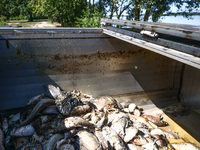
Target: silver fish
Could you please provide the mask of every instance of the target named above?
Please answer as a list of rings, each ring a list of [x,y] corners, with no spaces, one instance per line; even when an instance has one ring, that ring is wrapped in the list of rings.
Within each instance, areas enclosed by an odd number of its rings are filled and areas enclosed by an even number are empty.
[[[121,112],[110,112],[112,113],[108,113],[108,124],[112,124],[116,123],[119,119],[123,117],[124,118],[129,118],[129,115],[127,113]]]
[[[83,106],[78,106],[74,107],[72,111],[71,110],[70,115],[77,115],[86,114],[86,113],[91,111],[91,107],[88,105],[81,105]]]
[[[125,135],[125,129],[128,125],[129,119],[125,117],[123,117],[121,118],[113,124],[111,126],[112,129],[123,139]]]
[[[24,145],[29,143],[28,138],[26,137],[19,137],[21,138],[16,138],[15,141],[15,149],[19,149],[23,147]]]
[[[104,150],[108,150],[109,148],[108,142],[106,140],[103,135],[102,131],[99,130],[95,130],[95,136],[97,137],[101,144]]]
[[[60,150],[62,148],[60,147],[66,144],[68,144],[68,140],[64,138],[65,139],[61,139],[61,140],[57,142],[56,146],[57,150]]]
[[[94,109],[92,109],[91,116],[91,121],[90,122],[94,124],[96,124],[101,118],[100,117],[96,115],[96,113]]]
[[[130,113],[133,113],[136,108],[137,107],[135,103],[130,103],[132,104],[129,104],[128,108]]]
[[[102,132],[105,139],[109,142],[111,146],[117,150],[127,150],[127,148],[125,144],[121,138],[120,138],[116,132],[109,127],[108,126],[104,126],[106,127],[103,127]]]
[[[159,150],[156,145],[155,143],[148,143],[144,145],[141,146],[144,148],[146,149],[144,150]]]
[[[57,105],[51,105],[53,106],[49,106],[45,108],[43,108],[45,109],[40,112],[45,115],[54,114],[56,115],[60,113],[59,112],[56,106]]]
[[[73,146],[70,144],[64,144],[63,146],[62,144],[58,150],[75,150],[74,146]]]
[[[170,144],[177,150],[200,150],[200,147],[194,144],[185,142],[183,143],[176,143]]]
[[[168,143],[166,138],[163,137],[165,136],[159,135],[151,135],[155,138],[155,142],[160,148],[167,147],[167,145]]]
[[[33,135],[35,130],[33,126],[31,124],[24,126],[20,127],[13,131],[12,131],[10,135],[13,137],[19,137],[28,136],[32,136]]]
[[[117,103],[115,99],[109,96],[103,96],[93,101],[91,101],[96,107],[98,111],[103,111],[104,108],[108,109],[112,108],[116,108],[117,107]]]
[[[141,116],[141,113],[139,109],[135,109],[133,114],[137,116]]]
[[[138,146],[143,145],[144,145],[148,143],[147,139],[139,135],[133,139],[133,143],[136,145],[140,145]]]
[[[63,138],[64,138],[64,135],[62,134],[55,134],[52,136],[51,137],[44,146],[44,150],[54,150],[55,146],[56,148],[56,143]]]
[[[92,127],[95,125],[91,123],[90,122],[85,120],[80,117],[78,117],[74,116],[76,117],[71,117],[65,118],[64,123],[66,128],[68,129],[72,129],[73,128],[87,126]]]
[[[145,118],[149,120],[147,121],[150,121],[156,125],[160,127],[165,126],[166,126],[169,124],[164,121],[159,117],[158,117],[151,115],[144,114],[141,116]]]
[[[16,113],[18,114],[13,115],[12,114],[9,118],[8,124],[10,125],[14,125],[13,124],[20,120],[20,113]]]
[[[138,132],[138,129],[134,127],[129,127],[125,129],[125,132],[124,141],[127,143],[135,137]]]
[[[162,129],[154,129],[152,130],[151,130],[150,134],[153,135],[164,135],[168,138],[175,139],[180,138],[172,132],[173,131]]]
[[[108,113],[107,111],[103,114],[105,115],[101,118],[102,119],[98,121],[96,125],[97,126],[95,127],[99,129],[102,128],[103,124],[104,126],[108,119],[107,117]]]
[[[32,97],[26,105],[30,105],[41,100],[44,96],[44,94],[42,94]]]
[[[55,87],[54,85],[44,85],[44,88],[46,96],[48,96],[48,97],[56,100],[60,100],[65,98],[62,93],[59,87]]]
[[[129,143],[128,142],[127,146],[129,150],[143,150],[143,148],[141,147],[136,146],[135,144]]]
[[[5,150],[4,143],[5,145],[5,141],[3,132],[0,128],[0,150]]]
[[[3,132],[6,134],[8,131],[8,119],[5,117],[4,116],[2,123]]]
[[[88,150],[100,150],[102,149],[101,144],[98,140],[96,136],[89,132],[85,130],[80,130],[82,131],[79,131],[77,135],[79,136],[80,140],[83,144]]]
[[[33,109],[31,112],[31,114],[25,119],[27,120],[24,120],[21,124],[21,126],[26,125],[32,121],[32,118],[33,120],[35,116],[42,110],[46,107],[51,105],[55,103],[55,101],[51,99],[42,99],[41,101],[37,103],[37,104]]]

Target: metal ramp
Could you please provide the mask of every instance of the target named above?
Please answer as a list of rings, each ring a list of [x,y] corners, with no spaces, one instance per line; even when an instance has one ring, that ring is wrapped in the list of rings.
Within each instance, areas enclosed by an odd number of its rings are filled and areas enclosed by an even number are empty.
[[[189,26],[191,25],[186,26],[174,24],[155,23],[143,22],[133,21],[119,20],[115,20],[102,18],[101,21],[104,35],[105,34],[119,39],[130,43],[149,50],[162,55],[178,61],[183,63],[194,67],[200,69],[200,28],[197,26]],[[154,32],[160,36],[154,38],[149,36],[140,34],[140,30],[144,30]],[[111,27],[114,26],[121,26],[122,28]]]

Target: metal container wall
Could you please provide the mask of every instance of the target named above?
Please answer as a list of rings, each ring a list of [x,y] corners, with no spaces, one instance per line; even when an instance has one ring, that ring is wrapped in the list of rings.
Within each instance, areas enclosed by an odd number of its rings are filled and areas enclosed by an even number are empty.
[[[1,97],[0,104],[0,110],[19,108],[25,105],[28,100],[32,97],[43,92],[43,84],[53,84],[58,85],[64,90],[71,90],[76,89],[95,96],[110,95],[121,95],[131,93],[136,93],[145,92],[152,101],[159,101],[161,97],[165,98],[160,104],[166,104],[177,100],[181,73],[182,64],[176,61],[125,42],[102,34],[102,29],[85,29],[63,28],[61,29],[0,29],[0,93]]]
[[[189,66],[185,66],[185,68],[183,74],[182,84],[181,91],[181,96],[180,96],[183,102],[187,104],[192,108],[198,110],[196,111],[200,111],[200,70]]]

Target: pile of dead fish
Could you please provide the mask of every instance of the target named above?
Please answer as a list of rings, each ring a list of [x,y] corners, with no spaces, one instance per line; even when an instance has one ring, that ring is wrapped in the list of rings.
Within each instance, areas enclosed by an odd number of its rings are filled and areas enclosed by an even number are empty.
[[[76,91],[68,91],[70,92],[61,91],[60,88],[52,85],[48,85],[43,89],[45,89],[43,94],[33,97],[27,104],[23,111],[14,115],[2,118],[0,134],[0,149],[2,150],[6,149],[10,150],[14,149],[21,150],[81,150],[108,150],[112,149],[119,150],[141,150],[146,149],[150,150],[169,149],[178,148],[176,149],[181,149],[181,144],[171,144],[168,142],[168,138],[175,139],[179,137],[171,131],[157,128],[163,126],[167,126],[168,124],[162,120],[162,118],[143,113],[142,109],[138,108],[134,103],[128,105],[120,104],[114,99],[108,96],[104,96],[99,98],[93,98],[92,96]],[[199,149],[195,145],[188,143],[182,143],[183,147],[188,146],[195,149]]]

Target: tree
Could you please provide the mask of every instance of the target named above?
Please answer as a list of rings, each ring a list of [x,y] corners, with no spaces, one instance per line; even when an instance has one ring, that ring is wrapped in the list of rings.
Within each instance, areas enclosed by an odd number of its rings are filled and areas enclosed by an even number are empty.
[[[6,16],[8,20],[11,17],[16,17],[20,15],[25,16],[30,20],[28,21],[33,21],[33,11],[31,6],[29,5],[30,1],[31,0],[2,0],[0,3],[0,15],[5,16]]]
[[[100,21],[99,21],[100,19],[103,15],[103,13],[98,11],[97,7],[94,8],[94,14],[92,9],[91,11],[89,8],[89,7],[88,5],[87,9],[82,11],[82,15],[83,14],[79,19],[78,17],[76,23],[78,27],[101,27]]]
[[[79,0],[56,0],[58,1],[52,0],[30,0],[32,1],[31,3],[34,7],[34,12],[37,13],[41,13],[45,14],[53,21],[58,21],[63,26],[74,26],[77,17],[81,17],[82,14],[81,13],[84,8],[85,10],[86,2],[87,1]]]
[[[128,17],[126,18],[131,20],[133,19],[139,21],[143,20],[144,21],[148,21],[151,16],[153,22],[158,21],[158,20],[164,13],[168,13],[169,10],[170,12],[170,5],[175,1],[171,0],[156,0],[158,1],[152,0],[133,0],[132,3],[132,4],[129,8],[127,12],[128,12]]]

